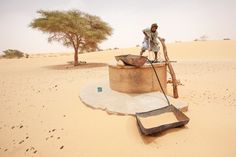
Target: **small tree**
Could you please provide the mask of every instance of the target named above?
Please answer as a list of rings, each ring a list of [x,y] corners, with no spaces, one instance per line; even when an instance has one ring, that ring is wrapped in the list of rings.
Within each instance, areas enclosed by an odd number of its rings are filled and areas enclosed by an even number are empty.
[[[106,37],[112,34],[112,29],[107,23],[103,21],[97,16],[91,15],[77,10],[63,11],[45,11],[41,10],[37,12],[42,16],[35,19],[31,22],[30,27],[39,29],[43,32],[48,33],[50,35],[48,39],[49,42],[54,41],[62,42],[64,46],[70,47],[74,47],[74,66],[78,65],[78,53],[81,53],[85,51],[89,52],[94,51],[98,49],[98,44],[104,40],[108,38]]]
[[[9,49],[2,52],[5,54],[1,57],[6,58],[19,58],[24,57],[24,53],[18,50]]]
[[[200,40],[202,41],[206,41],[208,38],[209,37],[205,35],[201,35],[203,36],[200,36]]]

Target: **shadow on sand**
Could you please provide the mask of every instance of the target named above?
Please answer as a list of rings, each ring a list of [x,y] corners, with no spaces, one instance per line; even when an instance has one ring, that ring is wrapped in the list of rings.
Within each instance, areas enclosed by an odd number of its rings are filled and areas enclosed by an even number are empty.
[[[109,64],[103,63],[85,63],[83,62],[78,65],[79,66],[74,66],[72,62],[68,62],[68,64],[52,65],[44,67],[49,69],[56,70],[67,70],[80,69],[95,68],[100,67],[104,67],[108,65]]]
[[[155,142],[156,139],[158,138],[174,132],[178,132],[184,129],[188,129],[188,128],[187,126],[183,126],[179,127],[166,130],[162,132],[146,136],[142,134],[140,128],[137,126],[141,137],[143,141],[145,144],[149,144]]]

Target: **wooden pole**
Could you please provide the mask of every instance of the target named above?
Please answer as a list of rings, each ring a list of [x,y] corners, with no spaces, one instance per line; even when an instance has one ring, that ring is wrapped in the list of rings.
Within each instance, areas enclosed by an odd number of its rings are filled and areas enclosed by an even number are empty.
[[[173,94],[174,98],[178,98],[179,97],[178,95],[177,84],[178,86],[178,81],[177,81],[175,73],[171,64],[171,62],[169,62],[169,58],[167,53],[167,49],[165,43],[165,39],[163,39],[159,37],[158,38],[160,41],[162,45],[163,49],[164,56],[166,61],[166,63],[170,72],[171,78],[172,76],[173,90]]]

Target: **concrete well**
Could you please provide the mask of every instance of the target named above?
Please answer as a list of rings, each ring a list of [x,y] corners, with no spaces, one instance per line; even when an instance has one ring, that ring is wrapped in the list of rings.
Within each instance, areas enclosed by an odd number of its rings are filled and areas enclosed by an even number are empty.
[[[109,78],[110,88],[113,90],[121,92],[130,93],[141,93],[157,91],[161,91],[160,87],[153,69],[152,69],[151,65],[145,65],[141,67],[128,66],[110,65],[109,66]],[[166,94],[167,82],[167,68],[165,63],[155,63],[153,65],[156,70],[160,80],[162,86]]]

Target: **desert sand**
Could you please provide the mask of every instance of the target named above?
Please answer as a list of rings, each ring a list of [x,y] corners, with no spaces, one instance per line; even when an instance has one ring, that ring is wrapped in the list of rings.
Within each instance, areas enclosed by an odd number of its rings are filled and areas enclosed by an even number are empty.
[[[79,55],[79,59],[88,63],[74,68],[66,63],[73,60],[73,53],[55,54],[43,54],[31,55],[31,58],[17,59],[0,59],[0,157],[21,157],[25,156],[42,157],[52,156],[63,157],[67,156],[74,157],[93,157],[116,156],[118,157],[133,156],[137,157],[168,156],[194,157],[205,156],[223,157],[221,156],[236,157],[236,87],[235,83],[236,77],[236,41],[199,41],[193,42],[173,43],[167,44],[169,59],[178,61],[173,66],[177,77],[182,83],[178,88],[180,99],[188,103],[188,111],[184,113],[190,118],[190,121],[185,127],[172,129],[154,136],[143,136],[138,130],[135,117],[110,114],[105,111],[92,109],[83,104],[79,98],[79,91],[84,85],[89,84],[102,79],[108,75],[108,71],[107,64],[114,61],[114,55],[127,54],[131,53],[134,54],[139,54],[139,47],[134,48],[105,51],[83,54]],[[168,88],[168,94],[172,96],[172,87],[169,83]],[[145,55],[150,55],[147,51]]]
[[[142,124],[144,128],[152,128],[167,124],[175,123],[179,121],[177,119],[173,112],[165,112],[167,113],[163,113],[159,115],[150,116],[146,117],[141,117],[139,118],[141,123]]]

